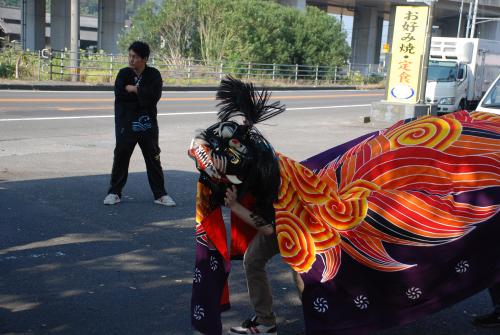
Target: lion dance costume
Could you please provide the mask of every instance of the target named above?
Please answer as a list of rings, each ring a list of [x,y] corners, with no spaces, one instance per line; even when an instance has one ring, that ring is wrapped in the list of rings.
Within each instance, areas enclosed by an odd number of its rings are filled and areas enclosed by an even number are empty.
[[[230,306],[227,282],[231,259],[242,255],[255,232],[231,216],[231,248],[227,247],[225,227],[220,208],[226,185],[238,184],[241,203],[251,208],[261,199],[274,202],[277,238],[282,259],[301,275],[305,285],[302,298],[306,334],[367,334],[373,331],[410,322],[462,300],[500,281],[500,226],[499,222],[500,184],[500,117],[492,114],[461,111],[441,117],[430,116],[400,121],[389,128],[366,135],[312,157],[300,163],[275,151],[253,125],[285,111],[278,103],[268,104],[269,92],[255,92],[253,85],[228,77],[222,81],[217,96],[220,101],[219,122],[200,134],[188,151],[201,173],[198,185],[196,216],[196,266],[194,271],[191,309],[193,326],[204,334],[222,334],[220,313]],[[227,163],[223,171],[217,171],[211,158],[217,155]],[[235,117],[243,119],[239,123],[229,120]]]

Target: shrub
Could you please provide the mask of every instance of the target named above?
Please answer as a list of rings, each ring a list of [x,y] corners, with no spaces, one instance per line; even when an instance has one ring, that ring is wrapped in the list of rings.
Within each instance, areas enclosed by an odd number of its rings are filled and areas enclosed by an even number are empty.
[[[5,62],[0,62],[0,78],[14,78],[15,74],[15,66],[11,64],[9,64]]]

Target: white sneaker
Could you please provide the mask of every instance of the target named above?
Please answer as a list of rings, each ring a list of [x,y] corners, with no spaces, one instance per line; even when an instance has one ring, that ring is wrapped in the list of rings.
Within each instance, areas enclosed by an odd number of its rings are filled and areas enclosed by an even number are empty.
[[[171,196],[167,195],[165,195],[155,200],[154,203],[162,205],[169,207],[173,207],[176,206],[176,203]]]
[[[257,317],[255,316],[249,319],[248,319],[243,322],[242,326],[236,327],[231,327],[228,334],[233,335],[248,334],[277,335],[277,329],[275,324],[269,325],[263,325],[257,322]]]
[[[114,205],[120,202],[121,201],[120,197],[116,194],[109,193],[105,198],[103,202],[105,206],[106,205]]]

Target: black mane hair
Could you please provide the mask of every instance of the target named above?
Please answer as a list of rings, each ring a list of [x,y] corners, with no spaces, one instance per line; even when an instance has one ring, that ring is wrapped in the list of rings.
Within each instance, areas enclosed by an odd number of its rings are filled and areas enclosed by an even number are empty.
[[[218,117],[220,121],[226,121],[236,116],[241,116],[246,120],[246,124],[250,126],[273,117],[285,111],[284,105],[280,105],[279,101],[272,103],[268,103],[271,95],[267,90],[256,91],[252,83],[245,83],[228,75],[221,83],[216,95],[217,100],[221,100],[217,106],[219,108]]]
[[[249,169],[249,173],[240,187],[240,196],[243,196],[246,192],[250,192],[255,198],[256,202],[255,207],[256,212],[261,214],[267,211],[277,199],[281,180],[280,181],[279,163],[272,145],[265,138],[254,125],[258,123],[269,119],[285,111],[285,106],[281,105],[279,101],[272,103],[268,103],[271,95],[267,90],[256,91],[252,83],[245,83],[230,76],[222,80],[216,96],[220,101],[217,107],[219,107],[218,118],[220,122],[224,122],[236,117],[243,117],[244,121],[241,129],[244,129],[247,134],[248,142],[252,147],[254,154],[252,161],[252,168]]]

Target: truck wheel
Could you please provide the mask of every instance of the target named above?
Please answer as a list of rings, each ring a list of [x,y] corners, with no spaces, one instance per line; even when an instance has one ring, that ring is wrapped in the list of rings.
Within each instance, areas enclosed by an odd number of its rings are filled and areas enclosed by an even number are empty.
[[[467,110],[467,104],[465,100],[466,99],[462,99],[459,104],[459,110]]]

